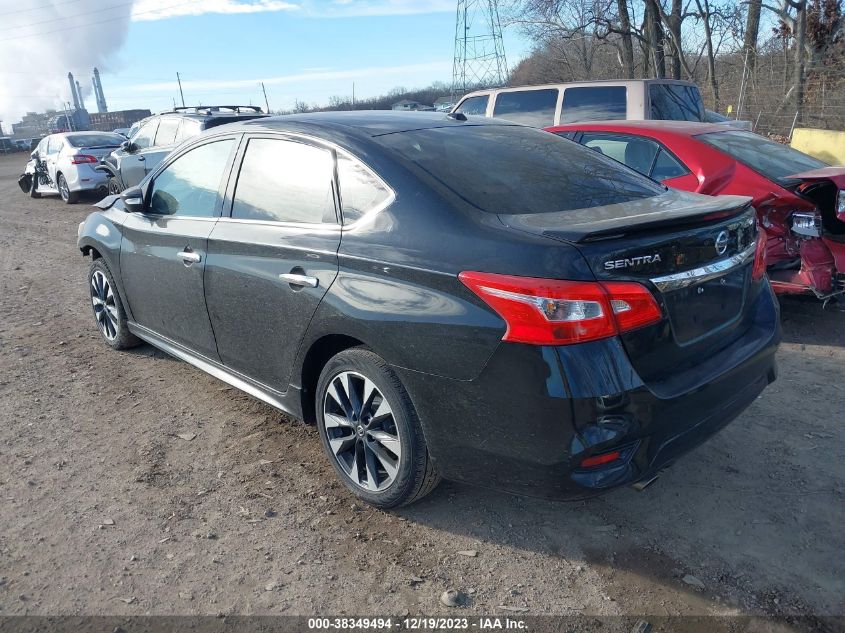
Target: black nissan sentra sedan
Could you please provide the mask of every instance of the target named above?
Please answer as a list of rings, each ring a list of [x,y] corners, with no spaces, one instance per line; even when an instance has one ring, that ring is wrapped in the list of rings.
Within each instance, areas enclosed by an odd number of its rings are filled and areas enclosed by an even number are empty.
[[[431,491],[442,477],[534,496],[562,499],[584,498],[623,484],[643,483],[740,414],[776,376],[775,353],[780,336],[778,309],[765,274],[764,248],[748,198],[703,196],[670,190],[585,147],[545,132],[500,121],[430,113],[347,112],[270,118],[223,126],[181,145],[136,187],[102,201],[79,229],[79,249],[93,258],[88,281],[93,312],[104,341],[116,350],[147,342],[296,417],[316,423],[328,458],[344,484],[364,501],[385,508],[413,502]]]

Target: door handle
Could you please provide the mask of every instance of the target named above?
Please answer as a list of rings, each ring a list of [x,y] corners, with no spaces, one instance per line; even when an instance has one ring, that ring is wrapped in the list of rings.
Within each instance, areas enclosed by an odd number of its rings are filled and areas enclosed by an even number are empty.
[[[318,278],[300,274],[289,273],[287,274],[280,274],[279,278],[292,285],[306,287],[315,288],[318,286],[319,282]]]
[[[177,254],[185,263],[197,263],[201,261],[201,254],[189,251],[182,251]]]

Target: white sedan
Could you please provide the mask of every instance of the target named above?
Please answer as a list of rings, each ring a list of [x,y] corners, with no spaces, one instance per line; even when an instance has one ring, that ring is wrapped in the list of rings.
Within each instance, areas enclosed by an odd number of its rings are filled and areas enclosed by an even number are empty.
[[[90,131],[86,132],[69,132],[49,135],[42,140],[33,152],[24,173],[32,176],[29,193],[33,197],[39,197],[43,194],[59,194],[64,202],[70,204],[77,201],[81,192],[88,191],[100,191],[107,194],[108,174],[95,170],[101,159],[123,143],[126,139],[117,133]]]

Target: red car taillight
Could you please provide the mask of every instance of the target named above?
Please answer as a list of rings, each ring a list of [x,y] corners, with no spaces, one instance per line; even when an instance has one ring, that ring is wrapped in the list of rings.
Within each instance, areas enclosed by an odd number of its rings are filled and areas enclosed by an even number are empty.
[[[583,282],[533,278],[467,271],[459,274],[459,279],[504,319],[508,328],[502,340],[541,345],[563,345],[606,338],[659,321],[663,315],[653,296],[645,286],[631,282]]]
[[[71,156],[71,164],[98,163],[99,159],[95,156],[83,154],[79,154]]]
[[[756,281],[761,279],[765,275],[767,266],[766,259],[766,246],[767,236],[763,227],[758,225],[758,232],[752,271],[752,279]]]

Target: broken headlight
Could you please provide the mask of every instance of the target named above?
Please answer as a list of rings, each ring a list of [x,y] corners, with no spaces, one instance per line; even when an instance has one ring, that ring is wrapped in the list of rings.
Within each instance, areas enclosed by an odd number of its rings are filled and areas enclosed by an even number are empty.
[[[822,232],[822,223],[820,214],[817,212],[794,212],[792,215],[792,231],[799,235],[811,237],[820,237]]]

